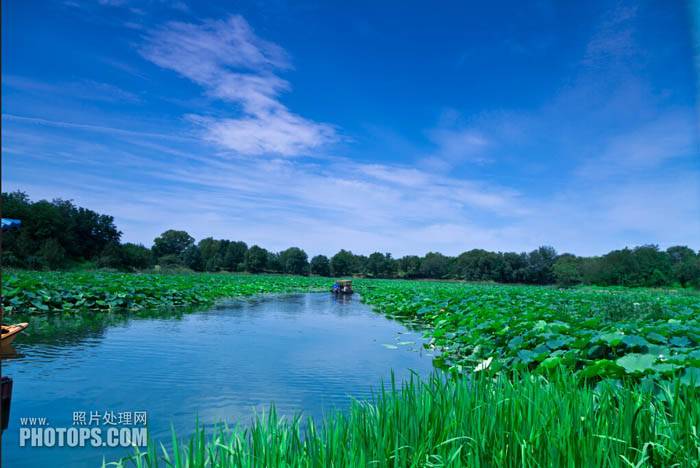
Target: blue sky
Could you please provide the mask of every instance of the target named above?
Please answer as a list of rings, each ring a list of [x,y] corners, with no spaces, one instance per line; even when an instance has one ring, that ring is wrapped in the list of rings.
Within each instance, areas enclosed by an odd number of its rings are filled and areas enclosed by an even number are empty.
[[[348,2],[95,0],[35,1],[3,0],[2,57],[3,191],[21,189],[35,199],[60,197],[114,216],[125,240],[147,244],[167,228],[184,229],[194,236],[239,239],[275,250],[297,245],[316,255],[348,248],[358,253],[423,254],[434,249],[451,255],[473,248],[523,251],[545,244],[577,254],[600,254],[612,249],[643,244],[700,246],[700,164],[697,81],[699,4],[676,2]]]

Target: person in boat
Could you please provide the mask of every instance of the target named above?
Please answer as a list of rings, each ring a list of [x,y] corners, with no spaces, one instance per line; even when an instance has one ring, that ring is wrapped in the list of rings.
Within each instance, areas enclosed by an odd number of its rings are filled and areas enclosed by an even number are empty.
[[[337,281],[333,284],[332,291],[334,293],[339,293],[341,289],[338,281]]]

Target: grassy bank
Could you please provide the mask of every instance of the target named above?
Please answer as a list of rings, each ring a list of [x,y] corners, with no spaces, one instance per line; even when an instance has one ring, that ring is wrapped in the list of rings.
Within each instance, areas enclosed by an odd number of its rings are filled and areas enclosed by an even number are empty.
[[[152,444],[147,451],[131,459],[111,464],[120,467],[298,467],[491,466],[697,466],[700,455],[698,391],[693,387],[674,384],[652,392],[630,384],[621,388],[611,385],[583,386],[568,372],[549,379],[528,374],[514,379],[502,376],[494,380],[485,375],[474,380],[463,378],[451,380],[435,377],[427,382],[411,381],[402,389],[390,388],[370,402],[354,402],[348,413],[332,413],[317,425],[310,421],[303,430],[299,419],[282,419],[272,412],[246,428],[222,429],[210,436],[200,430],[188,440],[174,441],[175,451]]]

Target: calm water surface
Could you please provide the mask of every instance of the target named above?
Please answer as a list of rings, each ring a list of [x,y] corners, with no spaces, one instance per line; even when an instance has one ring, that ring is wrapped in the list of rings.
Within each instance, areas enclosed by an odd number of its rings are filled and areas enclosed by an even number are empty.
[[[120,323],[102,327],[78,327],[57,331],[55,338],[18,338],[14,347],[21,357],[2,361],[2,373],[14,378],[14,386],[10,425],[2,439],[2,461],[6,467],[100,466],[104,454],[108,461],[130,453],[130,449],[19,447],[19,425],[21,417],[46,417],[52,427],[71,427],[74,411],[117,412],[147,411],[149,432],[152,437],[165,441],[170,435],[171,423],[181,437],[191,433],[197,416],[205,426],[221,422],[248,424],[254,413],[263,411],[274,401],[279,413],[292,415],[300,411],[315,418],[332,408],[347,408],[351,398],[365,398],[394,372],[398,380],[408,377],[411,370],[423,376],[432,371],[432,358],[422,347],[423,335],[372,311],[355,297],[339,301],[330,295],[319,293],[261,297],[222,303],[209,310],[169,318],[124,320]]]

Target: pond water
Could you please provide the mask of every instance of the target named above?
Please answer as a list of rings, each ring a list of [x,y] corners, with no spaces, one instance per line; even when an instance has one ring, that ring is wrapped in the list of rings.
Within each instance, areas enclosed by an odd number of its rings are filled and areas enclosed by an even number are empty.
[[[169,441],[171,424],[180,436],[191,434],[197,417],[202,425],[213,425],[222,421],[232,424],[248,424],[255,413],[264,411],[273,401],[279,413],[289,415],[299,412],[317,418],[332,408],[347,408],[352,398],[366,398],[394,373],[399,382],[413,371],[424,377],[432,371],[432,357],[422,346],[422,334],[372,311],[356,297],[336,299],[330,294],[316,293],[261,297],[223,302],[208,310],[157,318],[128,318],[102,326],[87,322],[81,326],[42,327],[55,332],[18,338],[14,345],[19,357],[2,360],[2,374],[13,377],[14,387],[9,429],[2,436],[2,466],[14,467],[77,466],[100,466],[103,455],[110,461],[132,452],[129,448],[19,447],[20,417],[46,417],[51,427],[72,427],[74,412],[96,412],[100,414],[146,412],[150,436],[165,442]]]

